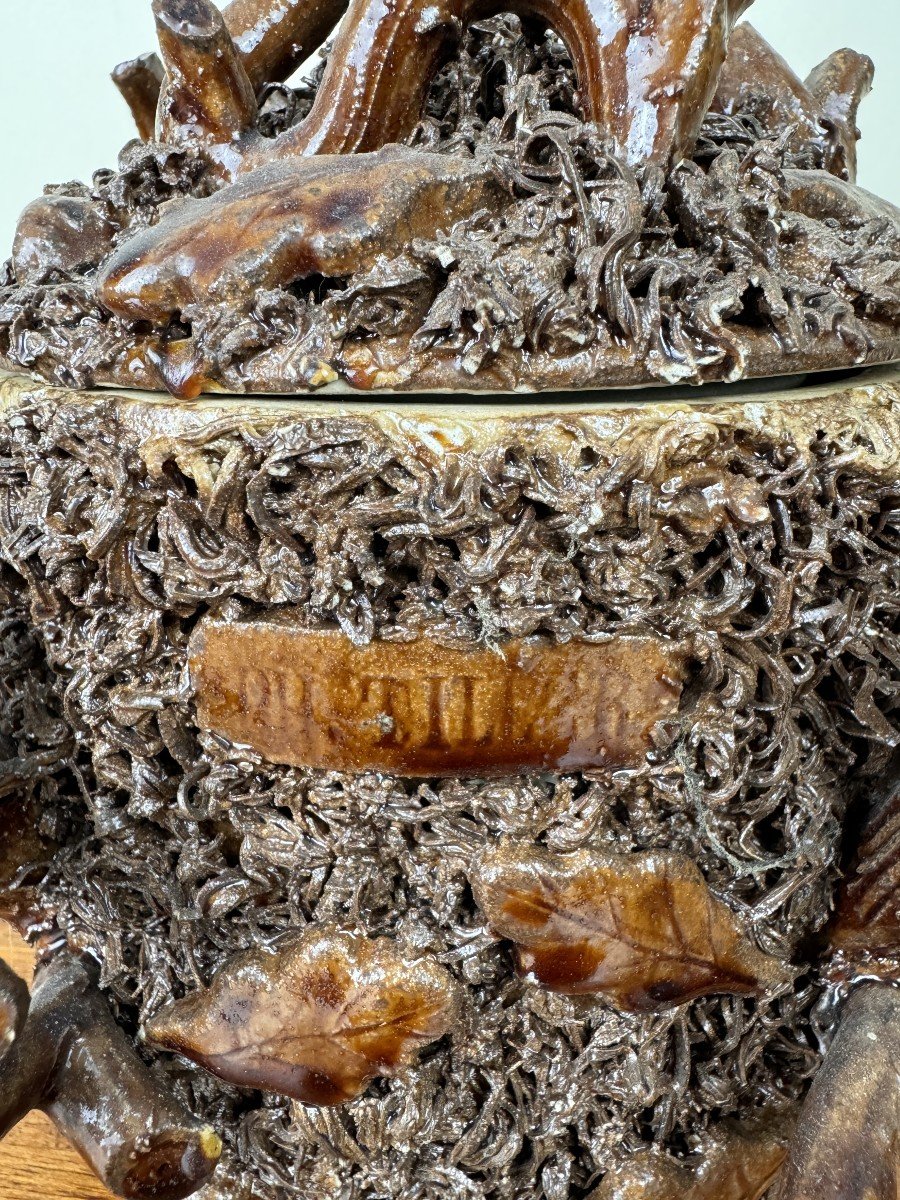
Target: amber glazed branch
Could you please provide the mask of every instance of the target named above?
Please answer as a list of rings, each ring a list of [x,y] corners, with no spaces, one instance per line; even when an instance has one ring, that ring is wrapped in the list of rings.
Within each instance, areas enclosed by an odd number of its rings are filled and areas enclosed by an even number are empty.
[[[237,48],[250,83],[256,91],[267,83],[285,81],[306,58],[324,42],[346,8],[345,0],[234,0],[223,12],[224,23]],[[166,76],[166,69],[156,54],[147,54],[118,66],[113,73],[113,80],[128,104],[142,139],[148,141],[155,136],[158,105]]]
[[[163,322],[202,298],[225,303],[242,303],[249,291],[279,285],[317,273],[331,276],[349,274],[372,263],[379,254],[398,254],[416,237],[425,237],[471,214],[497,197],[499,189],[488,164],[477,159],[427,153],[391,145],[376,153],[351,157],[323,156],[313,161],[291,160],[270,163],[203,201],[185,201],[153,227],[124,243],[105,263],[97,280],[98,296],[110,310],[130,319]]]
[[[310,1105],[333,1106],[355,1099],[376,1076],[390,1076],[415,1062],[419,1050],[450,1032],[454,1025],[460,998],[449,974],[431,958],[411,958],[389,939],[371,939],[329,926],[312,927],[275,952],[256,950],[231,960],[212,981],[210,987],[165,1007],[144,1029],[148,1042],[180,1054],[234,1085],[273,1091]]]
[[[408,0],[389,5],[383,0],[353,0],[335,43],[333,54],[308,119],[279,138],[273,154],[346,153],[372,149],[407,135],[418,120],[430,82],[454,46],[461,24],[506,10],[547,23],[561,35],[572,57],[587,117],[597,122],[613,139],[618,153],[633,163],[651,161],[666,164],[689,153],[712,99],[733,24],[753,0],[651,0],[636,13],[634,5],[618,0],[557,0],[442,0],[437,4]],[[248,166],[259,161],[251,153]]]
[[[619,154],[634,164],[649,161],[666,165],[689,154],[711,102],[734,24],[753,0],[651,0],[636,13],[624,0],[561,0],[438,0],[437,4],[420,0],[353,0],[341,25],[317,97],[307,118],[272,142],[264,142],[250,126],[247,98],[255,82],[225,19],[209,0],[154,0],[161,50],[168,77],[159,106],[158,135],[173,142],[199,140],[219,149],[215,159],[232,172],[250,170],[270,159],[297,155],[364,152],[406,137],[419,121],[430,82],[457,45],[460,31],[469,21],[511,9],[521,16],[551,25],[564,40],[573,59],[586,114],[610,135]]]
[[[790,146],[797,152],[806,143],[820,143],[822,150],[822,163],[828,171],[850,182],[856,181],[858,129],[857,120],[859,106],[872,87],[875,72],[872,60],[851,50],[840,50],[821,63],[804,82],[794,72],[788,64],[749,23],[743,23],[734,32],[713,102],[713,110],[730,116],[745,110],[755,117],[767,135],[776,137],[790,130]]]
[[[848,1001],[839,1030],[806,1101],[775,1200],[896,1200],[900,1186],[900,988],[870,983],[857,990]]]
[[[23,1018],[26,1006],[15,976],[4,965],[0,971],[0,1013],[6,996],[14,997],[17,1035],[0,1060],[0,1139],[32,1109],[44,1110],[60,1131],[78,1149],[110,1192],[130,1200],[183,1200],[209,1180],[221,1155],[221,1141],[211,1128],[189,1114],[155,1079],[115,1021],[97,985],[95,969],[89,962],[62,950],[39,966],[27,1018]]]

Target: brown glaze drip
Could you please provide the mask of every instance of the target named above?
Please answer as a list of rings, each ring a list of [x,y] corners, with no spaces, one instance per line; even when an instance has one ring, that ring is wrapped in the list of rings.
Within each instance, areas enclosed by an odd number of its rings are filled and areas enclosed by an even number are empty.
[[[391,1075],[414,1059],[419,1048],[447,1034],[455,1021],[457,998],[449,976],[434,961],[406,958],[400,949],[385,939],[374,941],[327,927],[312,928],[289,946],[272,953],[253,952],[225,965],[206,990],[171,1005],[146,1024],[146,1038],[157,1046],[179,1053],[232,1084],[275,1092],[314,1106],[334,1106],[356,1098],[376,1075]]]
[[[501,774],[528,770],[623,766],[639,763],[650,748],[653,725],[675,712],[684,674],[684,654],[676,647],[651,638],[625,638],[599,645],[510,642],[497,649],[449,649],[427,639],[356,647],[345,635],[311,632],[267,622],[242,623],[205,622],[193,644],[190,660],[201,725],[255,749],[270,761],[351,772],[388,771],[408,776]]]
[[[515,943],[521,971],[552,991],[570,995],[602,994],[625,1012],[653,1012],[712,993],[757,994],[786,978],[782,964],[757,950],[744,934],[732,912],[712,896],[699,870],[683,856],[665,854],[607,855],[586,851],[562,857],[533,846],[510,843],[484,853],[471,880],[475,896],[494,933]]]

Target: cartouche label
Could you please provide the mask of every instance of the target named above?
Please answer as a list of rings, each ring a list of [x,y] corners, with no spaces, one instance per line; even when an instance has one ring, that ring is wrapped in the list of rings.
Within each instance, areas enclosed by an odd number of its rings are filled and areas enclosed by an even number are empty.
[[[341,633],[309,630],[271,620],[244,622],[206,620],[191,642],[190,663],[201,727],[256,751],[269,762],[347,772],[381,771],[410,777],[493,775],[545,769],[563,771],[639,764],[650,748],[653,725],[676,711],[684,678],[686,654],[673,643],[653,637],[623,637],[601,643],[578,642],[559,645],[530,639],[510,641],[500,647],[450,648],[424,636],[409,642],[376,642],[359,647]]]

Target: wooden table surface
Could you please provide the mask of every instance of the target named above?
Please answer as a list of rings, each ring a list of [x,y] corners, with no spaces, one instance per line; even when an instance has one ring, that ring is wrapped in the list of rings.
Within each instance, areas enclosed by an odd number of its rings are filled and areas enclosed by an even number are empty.
[[[110,1194],[97,1180],[81,1159],[58,1134],[50,1122],[42,1114],[32,1113],[0,1145],[0,1197],[4,1200],[109,1200]],[[23,942],[4,924],[0,921],[0,956],[30,983],[32,964],[31,954]]]

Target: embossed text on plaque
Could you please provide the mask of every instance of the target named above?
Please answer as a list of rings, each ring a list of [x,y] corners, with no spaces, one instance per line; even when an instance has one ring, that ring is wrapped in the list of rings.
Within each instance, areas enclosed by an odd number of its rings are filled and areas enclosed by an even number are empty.
[[[685,656],[678,647],[661,639],[624,637],[602,644],[511,641],[498,651],[486,648],[450,649],[425,638],[406,643],[378,642],[360,648],[340,633],[307,630],[269,620],[244,623],[209,620],[200,625],[191,645],[191,666],[201,727],[253,748],[270,762],[353,772],[380,770],[406,776],[499,774],[531,769],[569,770],[639,763],[650,747],[652,726],[676,710],[683,680]]]

